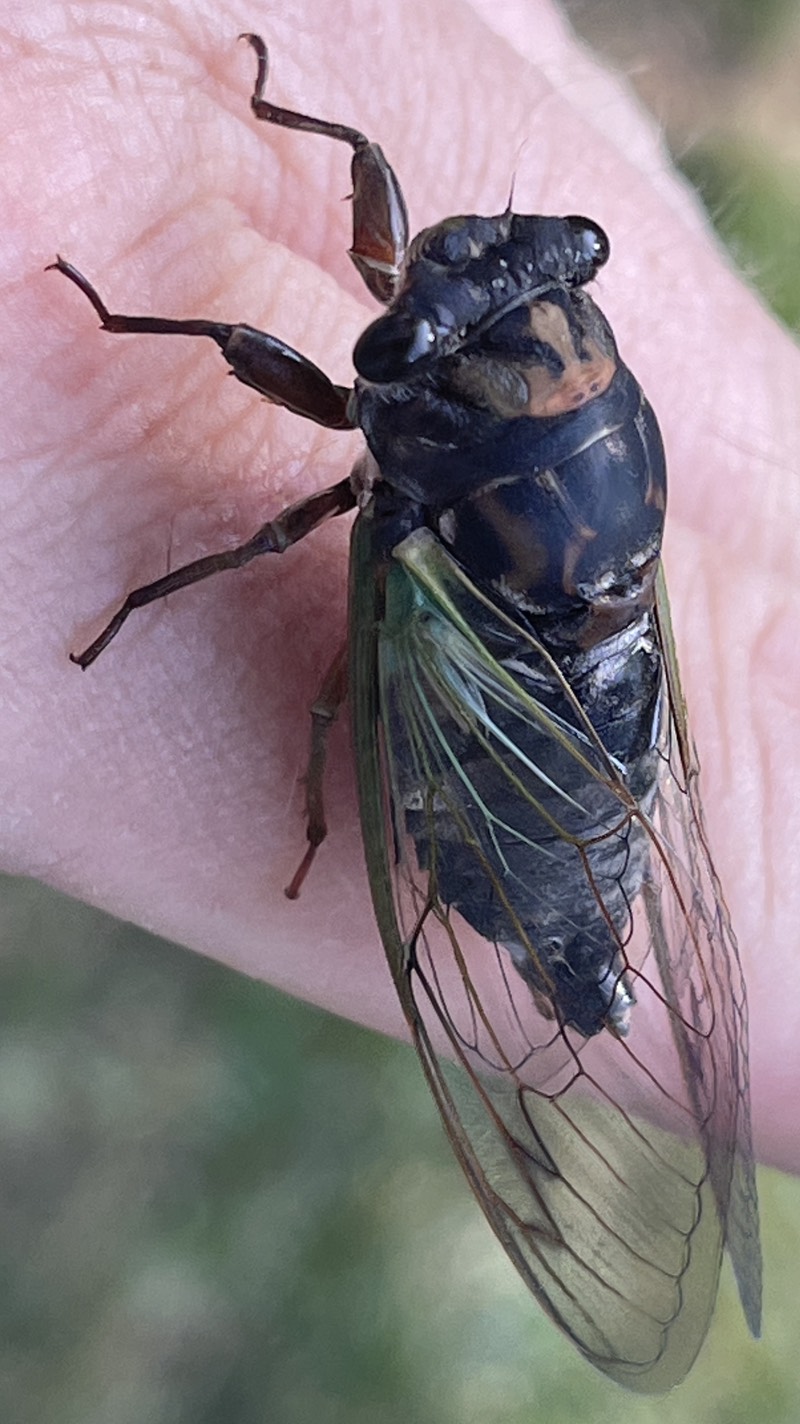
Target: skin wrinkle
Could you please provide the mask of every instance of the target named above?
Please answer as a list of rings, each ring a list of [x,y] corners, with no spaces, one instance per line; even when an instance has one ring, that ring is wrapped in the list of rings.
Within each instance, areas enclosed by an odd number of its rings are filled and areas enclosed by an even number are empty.
[[[768,728],[761,725],[757,718],[754,722],[753,731],[761,782],[765,789],[765,796],[761,808],[763,820],[762,824],[766,828],[773,827],[776,823],[774,815],[774,799],[771,789],[770,775],[772,771],[771,741]],[[769,918],[774,912],[777,899],[777,890],[772,873],[773,859],[771,855],[756,850],[765,917]],[[759,837],[754,835],[753,842],[758,847]]]
[[[273,410],[231,382],[210,342],[186,343],[187,356],[157,356],[158,342],[104,335],[78,293],[43,268],[59,249],[78,263],[116,309],[213,316],[250,319],[304,349],[337,379],[347,379],[327,337],[344,353],[374,310],[346,259],[348,155],[343,146],[254,124],[247,110],[253,64],[233,36],[249,22],[243,7],[226,2],[206,14],[199,0],[191,13],[174,2],[155,18],[125,9],[102,51],[125,44],[124,67],[140,76],[122,100],[108,88],[88,110],[70,91],[91,85],[87,47],[97,16],[79,3],[63,18],[56,54],[20,42],[7,67],[5,129],[20,134],[0,208],[10,238],[27,226],[23,283],[14,253],[8,257],[3,439],[8,452],[3,500],[30,499],[28,563],[0,561],[12,643],[0,672],[6,860],[279,985],[389,1030],[400,1023],[366,899],[346,735],[340,732],[327,790],[331,834],[298,905],[281,896],[304,845],[298,797],[287,817],[289,790],[303,770],[308,729],[304,713],[341,631],[347,528],[323,530],[291,554],[182,593],[132,623],[85,677],[64,660],[126,588],[162,565],[170,519],[201,489],[208,538],[195,523],[192,537],[210,551],[277,512],[282,497],[328,486],[347,472],[352,443]],[[739,734],[747,707],[716,708],[702,690],[704,664],[737,667],[732,648],[765,624],[739,616],[739,588],[773,598],[773,585],[750,562],[784,549],[790,574],[793,520],[781,518],[781,471],[796,469],[798,354],[699,234],[696,205],[655,159],[646,170],[652,125],[629,162],[606,136],[639,122],[629,101],[592,113],[614,81],[580,83],[581,52],[552,47],[555,21],[533,0],[518,10],[528,23],[513,41],[490,36],[473,5],[449,3],[430,20],[430,6],[354,0],[337,39],[335,71],[316,58],[326,47],[322,14],[295,0],[282,0],[264,23],[275,58],[276,98],[357,125],[383,145],[407,190],[414,229],[449,212],[503,206],[521,134],[528,141],[514,205],[536,192],[547,209],[575,208],[608,223],[613,252],[597,296],[666,428],[672,486],[668,572],[701,758],[710,772],[716,735]],[[788,1004],[798,988],[790,885],[766,934],[750,932],[759,912],[733,874],[725,878],[751,981],[755,1097],[764,1155],[797,1166],[799,1148],[786,1127],[800,1084],[797,1044],[781,1031],[784,1119],[768,1113],[777,981]],[[775,735],[775,764],[785,764],[784,802],[797,775],[784,707],[797,705],[797,631],[776,629],[769,647],[776,666],[759,697],[761,736]],[[703,778],[719,861],[735,869],[741,850],[718,771]],[[190,209],[192,183],[202,210],[213,191],[226,207],[212,233],[158,225],[159,203]],[[746,786],[763,795],[759,747],[737,744]],[[226,220],[233,248],[253,225],[253,267],[227,268]],[[728,452],[708,438],[709,414],[724,437],[745,405],[752,419]],[[166,97],[171,83],[204,107],[198,128]],[[242,469],[219,494],[226,529],[214,524],[213,470]],[[69,152],[89,157],[96,180],[70,188]],[[191,403],[168,419],[172,360]],[[524,42],[535,50],[547,33],[546,79],[519,56]],[[445,71],[427,44],[432,31],[453,31]],[[690,597],[720,570],[727,574],[709,608]],[[383,26],[373,60],[363,68],[372,21]],[[749,447],[763,426],[773,433],[766,455]],[[469,123],[479,130],[477,171],[465,138]],[[234,418],[236,446],[213,457]],[[151,444],[137,448],[133,432],[150,421]],[[747,333],[746,402],[742,401],[742,334]],[[569,171],[551,130],[568,135]],[[275,272],[291,286],[291,302],[275,288]],[[159,122],[169,141],[146,145]],[[128,449],[110,444],[115,422]],[[297,181],[273,182],[288,164]],[[171,732],[180,697],[179,746]],[[158,82],[145,79],[160,54]],[[51,541],[53,509],[62,541]],[[92,411],[105,422],[92,437]],[[72,87],[67,65],[79,53]]]
[[[773,718],[761,715],[757,697],[755,698],[754,737],[764,794],[762,809],[766,845],[761,856],[765,917],[774,914],[780,905],[783,881],[778,879],[776,865],[783,860],[792,860],[795,848],[800,841],[800,817],[796,808],[792,823],[787,824],[785,813],[777,809],[777,788],[782,785],[782,766],[775,747]],[[800,733],[800,720],[797,707],[782,696],[786,689],[785,676],[772,676],[767,653],[767,666],[763,667],[765,656],[764,650],[769,646],[771,616],[765,612],[762,625],[749,653],[747,687],[754,689],[762,688],[766,679],[773,684],[769,690],[776,700],[794,713],[788,735],[796,740]],[[795,642],[798,620],[792,618]]]
[[[771,683],[774,696],[787,707],[797,711],[796,700],[792,699],[793,684],[786,677],[786,668],[791,665],[792,656],[796,656],[797,631],[800,626],[800,597],[796,593],[782,595],[776,602],[774,607],[765,612],[763,637],[753,651],[755,665],[763,668],[762,677]]]
[[[712,528],[716,539],[725,546],[734,562],[744,550],[749,560],[754,556],[753,529],[758,539],[770,539],[762,546],[762,559],[768,569],[774,565],[777,550],[771,541],[784,540],[791,526],[783,520],[770,522],[764,519],[762,498],[765,481],[770,491],[778,487],[778,493],[765,496],[773,505],[776,499],[785,513],[787,505],[781,498],[785,481],[781,468],[753,451],[741,448],[726,422],[728,413],[735,419],[735,407],[724,389],[716,401],[701,401],[700,418],[690,420],[688,431],[676,412],[672,411],[663,422],[673,478],[671,482],[671,516],[694,529]],[[697,427],[702,427],[704,414],[712,420],[711,434],[723,452],[715,456],[720,466],[727,469],[728,478],[713,485],[687,473],[697,471],[697,450],[708,452],[709,440],[698,436]],[[786,562],[793,551],[796,564],[797,554],[788,545]],[[706,463],[702,454],[699,463]]]

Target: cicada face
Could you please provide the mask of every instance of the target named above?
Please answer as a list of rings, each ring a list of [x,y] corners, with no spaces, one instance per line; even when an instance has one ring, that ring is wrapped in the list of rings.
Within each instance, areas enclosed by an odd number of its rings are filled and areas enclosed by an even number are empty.
[[[314,709],[308,785],[308,852],[289,890],[296,895],[326,828],[322,792],[326,726],[349,694],[367,863],[378,926],[413,1040],[458,1158],[496,1234],[539,1301],[589,1360],[621,1383],[646,1391],[666,1389],[685,1375],[701,1345],[713,1307],[723,1248],[730,1251],[750,1329],[760,1325],[760,1256],[748,1102],[746,1005],[737,948],[708,851],[660,561],[666,494],[664,454],[655,416],[585,287],[608,256],[606,234],[588,218],[503,215],[450,217],[409,242],[402,192],[381,151],[355,130],[276,108],[265,99],[266,49],[250,35],[260,65],[252,106],[258,119],[328,135],[353,148],[354,262],[386,310],[355,345],[356,385],[347,391],[279,339],[244,326],[112,315],[86,279],[59,258],[58,266],[86,293],[107,330],[210,335],[237,377],[278,403],[331,428],[361,427],[367,446],[350,477],[281,513],[238,549],[210,556],[134,592],[78,662],[92,663],[135,608],[211,573],[295,544],[328,518],[354,509],[348,649],[337,654]]]

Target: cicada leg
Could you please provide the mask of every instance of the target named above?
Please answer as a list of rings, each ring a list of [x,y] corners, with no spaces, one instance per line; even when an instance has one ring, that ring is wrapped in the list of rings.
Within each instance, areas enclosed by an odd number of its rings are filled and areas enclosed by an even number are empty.
[[[110,643],[133,611],[220,571],[239,568],[262,554],[281,553],[304,538],[328,519],[350,511],[355,507],[356,499],[349,477],[331,487],[289,506],[273,520],[264,524],[252,538],[233,548],[195,560],[146,585],[132,591],[95,640],[80,653],[70,655],[71,660],[85,670]]]
[[[349,389],[334,385],[323,371],[300,353],[276,337],[244,324],[231,324],[202,319],[177,320],[157,317],[128,315],[110,312],[94,287],[78,269],[59,256],[46,270],[58,270],[83,292],[100,318],[102,329],[114,333],[206,336],[215,341],[237,379],[256,390],[272,402],[326,427],[337,429],[352,429],[355,425],[348,415]]]
[[[292,900],[298,897],[317,850],[327,835],[323,788],[329,735],[347,695],[347,662],[348,646],[346,641],[339,649],[327,671],[310,711],[311,721],[310,749],[305,782],[305,801],[308,849],[284,893]]]
[[[251,105],[255,118],[280,126],[323,135],[348,144],[354,149],[351,167],[353,220],[353,240],[349,255],[371,294],[384,304],[389,303],[397,292],[408,242],[408,224],[407,211],[399,182],[378,145],[369,141],[361,132],[346,125],[326,121],[276,106],[264,98],[268,72],[268,51],[260,35],[245,34],[239,37],[249,42],[257,55],[258,69]]]
[[[277,338],[243,325],[234,326],[200,319],[178,320],[111,313],[91,283],[76,268],[59,257],[50,268],[62,272],[83,292],[99,316],[103,329],[113,332],[210,336],[219,345],[237,378],[261,392],[267,398],[329,428],[353,428],[347,409],[350,391],[334,385],[318,367]],[[278,553],[300,541],[326,520],[354,509],[357,500],[348,477],[334,486],[292,505],[261,527],[253,537],[237,547],[201,558],[131,592],[98,637],[72,660],[86,669],[114,638],[132,611],[222,570],[238,568],[264,553]]]

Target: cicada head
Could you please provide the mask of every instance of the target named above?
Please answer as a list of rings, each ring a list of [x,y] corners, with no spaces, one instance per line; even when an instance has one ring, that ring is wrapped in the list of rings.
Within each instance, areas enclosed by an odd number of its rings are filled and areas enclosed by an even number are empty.
[[[496,217],[469,215],[451,217],[421,232],[409,247],[403,286],[388,312],[369,326],[356,344],[353,361],[361,378],[378,385],[406,382],[424,374],[434,361],[481,345],[498,322],[513,312],[531,310],[554,293],[569,293],[591,281],[609,256],[609,242],[603,230],[589,219],[576,216],[556,218],[506,212]]]

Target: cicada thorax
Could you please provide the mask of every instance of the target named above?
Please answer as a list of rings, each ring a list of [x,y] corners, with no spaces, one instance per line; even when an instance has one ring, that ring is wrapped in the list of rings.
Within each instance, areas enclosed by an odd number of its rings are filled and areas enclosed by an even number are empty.
[[[385,555],[393,553],[399,513],[432,531],[492,605],[477,632],[484,647],[546,717],[544,723],[513,698],[494,697],[463,669],[462,713],[432,679],[426,694],[447,754],[428,784],[404,713],[399,708],[391,732],[406,829],[441,904],[455,908],[482,937],[505,946],[545,1010],[588,1036],[607,1026],[624,1033],[634,995],[623,949],[631,939],[633,906],[646,874],[647,849],[634,808],[648,806],[658,777],[657,730],[663,671],[653,628],[654,585],[665,510],[665,467],[659,428],[637,381],[619,360],[610,327],[591,299],[561,273],[555,282],[539,271],[532,292],[519,291],[519,269],[526,267],[506,238],[500,270],[506,301],[498,301],[472,324],[460,322],[461,342],[432,361],[414,355],[410,380],[358,383],[358,418],[381,472],[372,489],[372,519]],[[462,263],[449,289],[439,240],[437,271],[411,272],[396,309],[377,322],[383,353],[392,351],[392,321],[397,316],[397,349],[415,328],[415,302],[438,292],[438,313],[463,312],[477,275]],[[390,574],[386,597],[403,602],[402,616],[387,608],[384,643],[414,617],[428,621],[414,636],[429,669],[452,658],[453,632],[423,597],[410,601]],[[613,789],[604,775],[603,758],[617,774]],[[620,781],[630,792],[630,806],[620,801]],[[604,753],[591,745],[592,729]]]

